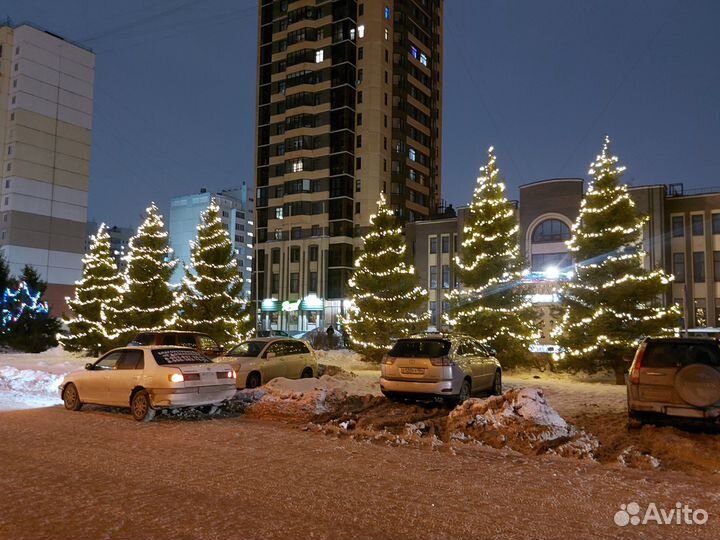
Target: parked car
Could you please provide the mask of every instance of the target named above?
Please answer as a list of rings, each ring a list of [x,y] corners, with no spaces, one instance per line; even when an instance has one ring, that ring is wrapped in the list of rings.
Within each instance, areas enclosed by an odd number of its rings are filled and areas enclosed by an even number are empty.
[[[68,374],[58,388],[66,409],[76,411],[87,403],[110,406],[130,407],[133,417],[139,421],[149,421],[154,417],[157,409],[186,407],[217,406],[236,395],[235,372],[228,364],[214,363],[199,352],[180,347],[155,346],[120,347],[110,351],[93,363],[86,364],[85,370]]]
[[[627,384],[627,401],[629,418],[635,422],[643,423],[655,417],[676,417],[705,419],[716,421],[720,418],[720,344],[715,338],[645,338],[639,345],[630,368]]]
[[[317,376],[318,368],[315,352],[309,344],[300,340],[289,338],[258,338],[245,341],[234,347],[221,357],[214,361],[230,364],[235,371],[237,388],[252,388],[260,386],[277,377],[285,377],[290,379],[307,378]]]
[[[210,359],[217,357],[223,353],[223,349],[212,337],[207,334],[199,332],[169,330],[158,332],[145,332],[136,335],[128,345],[129,346],[159,345],[189,347],[202,353]]]
[[[380,384],[382,393],[390,399],[443,397],[448,403],[455,405],[462,402],[475,393],[483,391],[498,395],[502,393],[502,368],[492,350],[470,336],[458,334],[424,333],[408,338],[399,339],[388,353],[382,359]]]
[[[291,337],[287,332],[280,330],[259,330],[255,333],[257,337]]]

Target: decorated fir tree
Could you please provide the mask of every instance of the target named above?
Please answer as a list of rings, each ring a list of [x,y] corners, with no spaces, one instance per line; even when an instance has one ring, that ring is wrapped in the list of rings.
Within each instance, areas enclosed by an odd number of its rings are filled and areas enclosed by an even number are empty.
[[[456,257],[457,272],[463,287],[450,293],[450,314],[447,322],[461,332],[470,334],[497,351],[502,362],[511,365],[521,361],[528,349],[538,336],[536,325],[537,313],[526,299],[527,290],[519,284],[524,263],[519,251],[518,236],[518,225],[513,206],[505,197],[505,184],[501,181],[493,148],[488,151],[488,163],[481,168],[464,231],[464,238],[460,252],[462,257]]]
[[[153,203],[146,210],[146,218],[140,226],[136,235],[130,239],[123,285],[122,295],[117,303],[113,302],[106,306],[104,314],[108,324],[114,328],[113,336],[118,344],[124,344],[138,332],[149,331],[159,331],[174,326],[177,315],[177,302],[169,281],[177,262],[168,243],[168,235],[157,207]]]
[[[664,307],[663,298],[673,277],[666,274],[662,269],[646,270],[643,264],[642,230],[645,219],[639,215],[625,185],[619,181],[626,167],[618,166],[618,158],[609,154],[610,140],[606,136],[602,151],[589,170],[592,179],[580,209],[568,246],[575,259],[575,279],[564,286],[561,291],[563,318],[555,333],[559,343],[565,350],[565,361],[577,368],[592,370],[603,368],[614,369],[618,383],[623,383],[625,366],[622,358],[632,354],[638,343],[646,335],[671,335],[679,320],[678,306]]]
[[[117,268],[111,249],[110,238],[104,223],[99,227],[96,235],[92,236],[88,253],[83,257],[83,276],[76,284],[74,299],[66,298],[74,316],[67,321],[69,335],[60,339],[64,349],[72,351],[85,351],[94,355],[110,348],[113,343],[108,336],[114,334],[114,329],[108,326],[110,321],[103,321],[102,314],[108,305],[120,303],[123,279]]]
[[[191,242],[191,264],[186,270],[180,293],[180,314],[178,324],[181,328],[204,332],[216,339],[221,344],[236,342],[245,338],[251,329],[250,317],[247,311],[247,303],[242,296],[243,279],[228,231],[224,228],[220,218],[220,209],[214,198],[207,210],[203,214],[198,229],[196,241]]]
[[[363,238],[364,245],[362,253],[357,257],[353,276],[349,281],[350,294],[353,306],[344,322],[352,344],[372,357],[377,357],[391,345],[391,339],[403,337],[427,328],[430,314],[427,310],[427,291],[418,284],[418,278],[408,256],[403,231],[381,193],[376,215],[371,216],[371,229]]]
[[[2,341],[12,348],[25,352],[34,353],[41,352],[57,345],[56,335],[60,329],[60,321],[50,315],[48,303],[42,300],[42,292],[33,290],[22,278],[14,287],[9,287],[4,290],[2,301],[2,314],[1,327]],[[36,278],[37,284],[44,290],[46,284],[36,272],[30,276]],[[32,267],[26,266],[24,270]]]

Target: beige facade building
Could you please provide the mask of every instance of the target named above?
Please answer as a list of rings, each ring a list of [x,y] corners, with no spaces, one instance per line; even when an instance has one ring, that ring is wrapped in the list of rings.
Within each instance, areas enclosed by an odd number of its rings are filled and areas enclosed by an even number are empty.
[[[57,315],[67,310],[63,297],[73,294],[75,281],[81,277],[81,262],[86,234],[95,58],[94,54],[55,35],[28,25],[0,26],[0,139],[2,180],[0,198],[0,247],[9,263],[11,272],[17,276],[26,263],[36,268],[49,284],[46,295],[53,313]]]
[[[260,0],[257,109],[255,291],[261,326],[299,332],[336,323],[345,309],[347,282],[352,274],[354,255],[381,192],[387,193],[390,205],[404,221],[426,219],[435,213],[440,201],[442,16],[443,0]]]

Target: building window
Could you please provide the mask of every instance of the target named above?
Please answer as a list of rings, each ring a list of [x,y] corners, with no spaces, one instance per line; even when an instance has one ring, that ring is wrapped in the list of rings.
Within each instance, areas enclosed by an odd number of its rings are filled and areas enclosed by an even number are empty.
[[[309,272],[308,283],[308,292],[318,293],[317,292],[318,288],[318,273],[316,272]]]
[[[283,207],[277,207],[275,210],[275,218],[280,220],[284,218],[284,211]]]
[[[429,238],[429,254],[433,254],[437,253],[437,236],[433,236]]]
[[[421,52],[419,59],[420,63],[427,67],[428,63],[428,59],[426,55],[422,53]]]
[[[683,216],[674,216],[671,218],[672,226],[672,237],[684,237],[684,220]]]
[[[362,146],[362,137],[361,135],[357,135],[356,138],[356,146],[357,148],[361,148]]]
[[[681,283],[685,282],[685,258],[684,253],[673,253],[673,273],[676,282]]]
[[[282,229],[280,228],[276,228],[274,232],[274,239],[277,240],[282,240]]]
[[[355,213],[358,214],[360,213],[360,202],[356,202],[355,205]]]
[[[429,304],[430,317],[430,321],[432,325],[436,325],[437,323],[437,302],[432,300]]]
[[[702,236],[704,233],[703,219],[703,215],[691,215],[692,231],[692,236]]]
[[[569,227],[563,222],[557,219],[547,219],[538,224],[534,230],[532,236],[532,243],[546,243],[561,242],[570,240],[571,234]]]
[[[324,50],[322,49],[318,50],[317,50],[315,54],[315,62],[318,63],[322,63],[324,59]]]
[[[442,265],[442,288],[445,289],[449,289],[450,287],[450,274],[449,265]]]
[[[384,39],[387,40],[389,39],[389,29],[386,27],[384,30]],[[17,69],[17,64],[16,66],[16,71]]]
[[[361,192],[361,179],[356,179],[356,192]]]
[[[321,236],[321,229],[320,225],[315,224],[311,226],[311,236],[313,237],[317,237]]]
[[[391,9],[389,6],[385,6],[384,11],[384,16],[385,20],[390,20],[391,13]]]
[[[720,213],[713,213],[712,216],[712,234],[720,234]]]
[[[720,251],[714,251],[713,253],[714,275],[714,281],[719,282],[720,282]]]
[[[408,152],[408,153],[410,160],[415,161],[416,161],[416,151],[412,148],[410,148]]]
[[[359,38],[364,38],[365,32],[365,26],[363,25],[359,25],[357,29],[357,33]]]
[[[435,265],[430,266],[429,284],[429,288],[432,289],[437,289],[438,281],[437,270],[437,266]]]
[[[357,126],[361,126],[362,124],[363,119],[362,117],[362,113],[358,113],[357,116]]]
[[[290,262],[292,263],[296,263],[300,261],[300,247],[298,246],[292,246],[290,250]]]
[[[291,230],[291,239],[295,240],[300,239],[301,239],[302,235],[302,228],[300,227],[292,227]]]
[[[362,166],[362,159],[361,157],[357,157],[356,160],[356,170],[360,170]]]
[[[278,248],[273,248],[271,251],[271,263],[274,264],[279,264],[280,262],[280,249]]]
[[[271,294],[279,294],[279,287],[280,277],[279,273],[273,273],[271,277]]]
[[[694,301],[694,305],[695,327],[705,327],[707,324],[706,301],[705,298],[696,298]]]
[[[364,48],[359,46],[357,56],[358,60],[362,60],[364,56]]]
[[[362,104],[363,102],[363,93],[362,91],[358,91],[357,94],[357,102],[358,104]]]
[[[443,235],[441,238],[441,249],[442,253],[449,253],[449,235]]]
[[[299,273],[297,272],[294,272],[290,273],[290,293],[299,293]]]
[[[318,246],[316,245],[310,245],[308,251],[308,257],[310,262],[317,262],[318,260]]]
[[[364,15],[364,3],[363,5],[362,3],[358,5],[358,16],[360,16]]]
[[[698,283],[705,282],[705,252],[693,252],[693,282]]]

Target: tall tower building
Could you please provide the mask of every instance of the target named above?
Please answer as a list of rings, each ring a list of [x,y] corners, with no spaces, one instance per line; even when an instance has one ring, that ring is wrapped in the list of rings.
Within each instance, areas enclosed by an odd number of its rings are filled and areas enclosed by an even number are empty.
[[[353,270],[353,249],[358,247],[381,192],[387,193],[391,206],[403,221],[426,219],[435,213],[440,200],[442,45],[442,0],[260,0],[257,110],[255,291],[262,327],[301,331],[336,323],[346,306],[347,284]]]
[[[92,52],[45,31],[26,25],[14,27],[6,25],[0,27],[0,163],[2,174],[0,189],[0,246],[13,274],[18,275],[26,264],[34,266],[48,283],[46,297],[55,315],[67,310],[64,298],[73,294],[75,281],[81,277],[87,216],[95,56]]]

